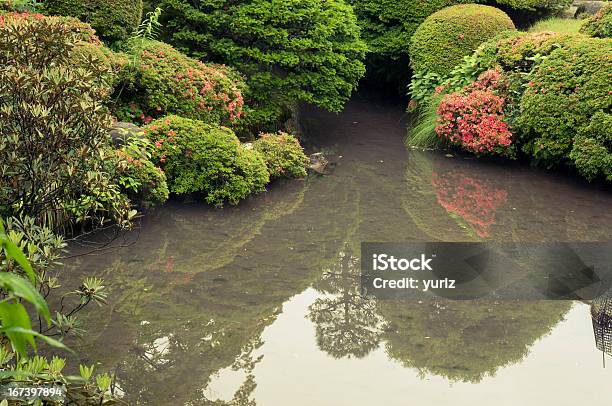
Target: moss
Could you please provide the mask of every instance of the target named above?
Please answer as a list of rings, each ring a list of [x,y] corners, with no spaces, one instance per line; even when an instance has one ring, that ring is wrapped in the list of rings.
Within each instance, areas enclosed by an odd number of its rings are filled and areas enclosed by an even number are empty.
[[[90,24],[96,31],[99,36],[106,41],[113,42],[127,39],[138,26],[142,18],[143,6],[142,0],[47,0],[44,4],[44,11],[49,14],[75,17]]]
[[[460,63],[464,56],[471,55],[476,48],[487,38],[495,35],[506,30],[515,30],[514,24],[511,19],[502,11],[493,7],[470,4],[471,5],[459,5],[443,9],[431,15],[419,26],[411,40],[410,51],[411,66],[416,72],[429,71],[444,75],[448,74],[453,68]]]

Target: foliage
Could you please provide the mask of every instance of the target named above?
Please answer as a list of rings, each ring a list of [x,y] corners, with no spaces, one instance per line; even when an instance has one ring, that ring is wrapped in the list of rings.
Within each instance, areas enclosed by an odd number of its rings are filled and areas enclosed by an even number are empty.
[[[543,20],[537,22],[529,28],[529,32],[551,32],[560,33],[575,34],[579,32],[583,24],[583,20],[564,18],[554,17]]]
[[[430,98],[422,104],[418,110],[418,114],[415,119],[414,123],[410,129],[406,140],[406,144],[413,147],[424,148],[431,148],[444,147],[446,139],[437,136],[436,127],[438,124],[438,115],[437,113],[438,107],[443,97],[439,95]]]
[[[525,9],[532,10],[537,8],[542,9],[559,10],[567,6],[571,5],[573,0],[496,0],[495,3],[502,5],[508,6],[513,9]]]
[[[586,21],[580,30],[580,32],[594,37],[605,38],[612,38],[612,3],[608,2],[594,15]]]
[[[295,103],[302,102],[313,104],[334,112],[340,111],[356,87],[365,70],[363,63],[366,48],[360,37],[355,16],[351,8],[339,0],[239,0],[234,2],[173,0],[162,0],[155,3],[163,8],[162,22],[165,27],[167,40],[181,49],[185,49],[195,56],[234,67],[247,76],[249,91],[246,95],[247,103],[252,109],[245,122],[251,129],[267,131],[275,128],[286,116]]]
[[[445,76],[461,61],[464,56],[472,54],[477,47],[483,42],[483,38],[491,37],[502,31],[515,29],[511,19],[501,10],[488,6],[470,4],[449,7],[441,10],[428,17],[417,29],[410,42],[410,62],[414,71],[434,72]]]
[[[117,114],[120,119],[134,121],[138,118],[146,123],[167,114],[175,114],[213,124],[231,124],[241,117],[243,105],[242,91],[245,87],[240,77],[229,68],[205,64],[182,54],[169,45],[157,41],[141,40],[132,40],[129,52],[135,57],[135,62],[127,66],[123,74],[123,86],[119,88]]]
[[[309,160],[298,140],[295,136],[282,132],[275,134],[261,134],[259,138],[253,145],[253,149],[261,154],[266,164],[271,178],[278,178],[285,177],[300,178],[307,175],[306,170]]]
[[[14,14],[0,17],[0,64],[4,67],[0,72],[0,157],[0,207],[10,214],[27,214],[57,230],[70,224],[93,225],[104,224],[109,218],[126,227],[135,213],[130,209],[129,202],[104,170],[104,163],[108,158],[105,147],[109,139],[106,130],[112,120],[104,105],[109,92],[109,69],[92,55],[79,56],[78,45],[83,43],[83,33],[75,31],[75,27],[62,19],[48,18],[39,15]]]
[[[201,193],[209,204],[220,206],[225,202],[236,204],[251,193],[265,190],[265,186],[269,181],[269,176],[264,162],[259,153],[243,148],[238,139],[230,129],[176,116],[170,116],[154,121],[144,128],[147,136],[154,144],[152,155],[153,161],[162,167],[166,174],[171,192],[178,194]]]
[[[436,130],[438,136],[447,140],[451,143],[478,155],[493,154],[512,157],[514,153],[512,145],[513,136],[508,125],[505,121],[505,115],[504,111],[505,103],[504,93],[507,88],[504,78],[499,71],[491,70],[482,74],[475,83],[465,88],[463,92],[452,93],[444,97],[438,108],[438,123]]]
[[[143,20],[139,26],[134,33],[131,39],[142,40],[156,40],[161,31],[162,25],[159,21],[161,14],[164,11],[158,6],[155,10],[148,12]]]
[[[130,199],[134,203],[136,203],[145,208],[163,203],[168,199],[169,193],[165,173],[151,162],[151,150],[152,146],[149,140],[145,138],[133,137],[123,143],[121,147],[116,150],[116,160],[113,164],[116,172],[115,175],[124,192]]]
[[[47,13],[53,15],[72,16],[90,24],[96,31],[99,36],[108,42],[112,42],[127,39],[139,26],[142,16],[143,5],[142,0],[45,0],[43,9]]]
[[[0,12],[3,10],[19,12],[35,12],[39,10],[41,3],[36,0],[0,0]]]
[[[573,41],[554,51],[536,67],[520,102],[520,115],[518,124],[523,134],[525,144],[523,150],[538,162],[550,167],[566,160],[570,153],[575,135],[583,132],[591,123],[592,116],[601,111],[608,112],[612,103],[612,95],[609,84],[612,73],[612,62],[610,55],[612,40],[583,37],[575,37]]]
[[[578,172],[588,180],[592,180],[601,174],[609,181],[612,181],[612,114],[600,111],[592,115],[590,125],[581,129],[575,139],[572,150],[569,157],[577,168]]]
[[[34,285],[41,277],[37,268],[31,265],[27,256],[14,241],[15,231],[7,231],[0,219],[0,246],[2,253],[0,257],[0,295],[3,299],[0,303],[0,339],[7,339],[13,351],[9,351],[5,345],[0,345],[0,382],[4,385],[16,382],[40,385],[49,384],[67,386],[69,381],[61,374],[66,361],[54,356],[51,361],[39,356],[28,357],[27,346],[36,351],[36,338],[54,347],[69,350],[63,343],[32,329],[32,320],[21,301],[25,301],[32,305],[37,314],[45,319],[48,325],[58,321],[52,320],[48,305],[44,297]],[[95,399],[95,404],[104,404],[105,400],[110,400],[112,396],[107,394],[112,378],[107,374],[96,376],[96,385],[89,385],[85,379],[83,386],[70,384],[68,399],[78,398],[82,401]],[[35,247],[39,248],[36,241],[26,241],[31,258]],[[27,279],[20,275],[20,271],[26,274]],[[28,227],[35,227],[32,222]],[[49,250],[43,250],[47,255]],[[93,371],[93,367],[87,370]]]

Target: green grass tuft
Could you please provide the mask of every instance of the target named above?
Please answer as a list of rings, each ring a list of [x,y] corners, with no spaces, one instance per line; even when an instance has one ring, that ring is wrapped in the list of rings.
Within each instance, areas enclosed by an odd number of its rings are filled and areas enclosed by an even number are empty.
[[[530,28],[528,32],[539,32],[550,31],[558,33],[565,33],[569,34],[578,33],[584,22],[584,20],[573,19],[559,18],[551,18],[539,21]]]
[[[439,148],[445,146],[445,142],[438,137],[435,131],[437,123],[437,109],[443,96],[437,96],[430,99],[428,104],[422,107],[414,121],[414,125],[409,130],[406,140],[406,144],[409,146],[421,148]]]

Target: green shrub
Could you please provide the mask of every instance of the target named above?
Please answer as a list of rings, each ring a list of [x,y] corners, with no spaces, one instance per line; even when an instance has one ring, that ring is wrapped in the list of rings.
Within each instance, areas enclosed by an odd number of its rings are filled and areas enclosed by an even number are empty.
[[[166,39],[180,49],[189,51],[192,55],[236,68],[248,78],[249,91],[246,98],[248,105],[253,109],[244,123],[255,130],[269,131],[278,128],[277,124],[286,118],[291,107],[298,102],[310,103],[335,112],[340,111],[355,89],[365,70],[363,63],[366,48],[359,35],[359,30],[353,10],[341,0],[241,0],[230,2],[194,2],[187,0],[161,0],[152,6],[161,6],[164,11],[161,20],[166,32]]]
[[[304,150],[295,136],[282,132],[275,134],[261,134],[259,139],[253,145],[254,150],[261,154],[266,164],[271,178],[291,177],[296,178],[307,176],[306,168],[309,163],[308,157],[304,154]]]
[[[513,9],[519,9],[517,10],[525,9],[529,10],[538,9],[545,9],[553,11],[561,9],[572,4],[573,0],[495,0],[493,3],[509,7]]]
[[[111,42],[127,39],[139,25],[142,17],[143,4],[142,0],[45,0],[43,9],[47,13],[53,15],[72,16],[90,24],[96,31],[99,36],[105,40]]]
[[[240,77],[230,69],[223,66],[208,65],[184,55],[169,45],[160,42],[147,40],[141,41],[132,41],[129,51],[134,62],[126,66],[122,75],[122,86],[117,86],[118,98],[116,113],[120,119],[130,121],[142,120],[146,122],[168,114],[175,114],[209,123],[230,125],[241,117],[243,105],[242,90],[245,86]]]
[[[150,161],[152,144],[145,138],[132,137],[123,144],[120,148],[116,150],[116,161],[114,163],[118,184],[122,186],[122,189],[132,202],[146,208],[163,203],[169,198],[169,192],[164,172]]]
[[[537,66],[521,99],[518,126],[522,132],[525,144],[523,150],[540,162],[550,167],[566,161],[571,151],[574,137],[590,126],[592,117],[600,111],[609,112],[612,104],[612,94],[610,90],[610,77],[612,77],[612,60],[610,56],[612,48],[612,40],[576,36],[572,41],[555,50]]]
[[[252,193],[265,190],[265,185],[270,181],[265,163],[259,153],[243,148],[238,139],[230,129],[176,116],[169,116],[154,121],[145,127],[146,135],[154,145],[152,156],[153,161],[163,168],[167,177],[171,192],[179,194],[202,193],[209,204],[220,206],[225,202],[235,204]]]
[[[471,4],[448,7],[437,12],[426,19],[417,29],[411,40],[410,47],[410,62],[414,71],[434,72],[445,76],[457,65],[461,62],[464,56],[471,55],[478,46],[487,38],[506,30],[514,30],[514,25],[511,19],[502,11],[493,7]]]
[[[112,121],[105,106],[109,92],[109,70],[93,56],[78,58],[74,50],[82,41],[82,36],[60,20],[40,16],[8,15],[0,18],[0,83],[0,201],[0,205],[11,215],[30,215],[53,229],[64,227],[66,223],[99,224],[112,219],[124,224],[133,216],[128,199],[120,193],[119,186],[112,182],[109,173],[104,170],[108,140],[107,128]]]
[[[604,175],[608,181],[612,181],[612,114],[599,111],[592,116],[590,126],[581,129],[575,139],[570,158],[576,167],[580,174],[590,181],[600,175]]]
[[[585,22],[580,31],[580,32],[594,37],[605,38],[612,38],[612,3],[609,2],[592,17]]]

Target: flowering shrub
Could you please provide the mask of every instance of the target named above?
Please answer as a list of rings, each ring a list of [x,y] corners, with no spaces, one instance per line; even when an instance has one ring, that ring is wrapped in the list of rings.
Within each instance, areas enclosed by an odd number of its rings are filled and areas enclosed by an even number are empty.
[[[495,212],[507,200],[507,192],[503,189],[496,188],[488,181],[467,176],[459,172],[451,171],[442,174],[434,172],[432,178],[432,182],[438,202],[447,212],[455,214],[461,217],[470,224],[478,236],[485,238],[490,236],[490,227],[496,223]]]
[[[208,65],[184,55],[169,45],[160,42],[148,41],[133,41],[130,51],[136,62],[128,66],[123,74],[124,88],[118,89],[120,100],[117,115],[120,119],[147,123],[154,119],[167,114],[175,114],[213,124],[230,125],[242,116],[244,101],[241,93],[244,85],[238,75],[225,66]]]
[[[463,91],[449,94],[444,97],[438,108],[438,124],[436,128],[436,134],[453,144],[478,155],[493,154],[510,157],[514,156],[514,150],[512,146],[512,134],[508,125],[505,121],[504,107],[506,99],[501,94],[506,86],[503,78],[499,71],[492,70],[484,73],[472,84],[465,87]]]
[[[169,193],[165,175],[163,171],[157,167],[150,161],[151,155],[151,145],[147,138],[132,137],[123,144],[120,148],[115,151],[116,157],[114,164],[115,168],[115,176],[124,193],[129,197],[132,202],[143,207],[148,207],[163,203],[168,199]]]
[[[207,203],[221,207],[226,201],[233,205],[253,192],[264,191],[269,178],[265,163],[258,152],[245,149],[232,131],[228,128],[209,124],[196,120],[174,116],[168,116],[152,122],[144,128],[147,138],[153,143],[152,160],[162,168],[166,174],[171,192],[178,194],[202,193]]]
[[[306,176],[306,167],[310,161],[305,155],[303,149],[297,138],[292,135],[282,132],[275,134],[261,134],[259,139],[254,144],[254,149],[262,155],[267,167],[271,178],[289,177],[298,178]]]
[[[567,43],[554,51],[536,67],[520,100],[520,114],[517,124],[523,143],[523,151],[534,158],[536,162],[549,167],[572,162],[569,158],[576,135],[581,133],[592,124],[592,118],[600,111],[609,112],[612,101],[612,93],[610,89],[610,79],[612,75],[612,60],[610,56],[612,39],[600,39],[577,35],[571,43]]]
[[[585,22],[580,31],[580,32],[594,37],[605,38],[612,38],[612,3],[608,2],[592,17]]]

